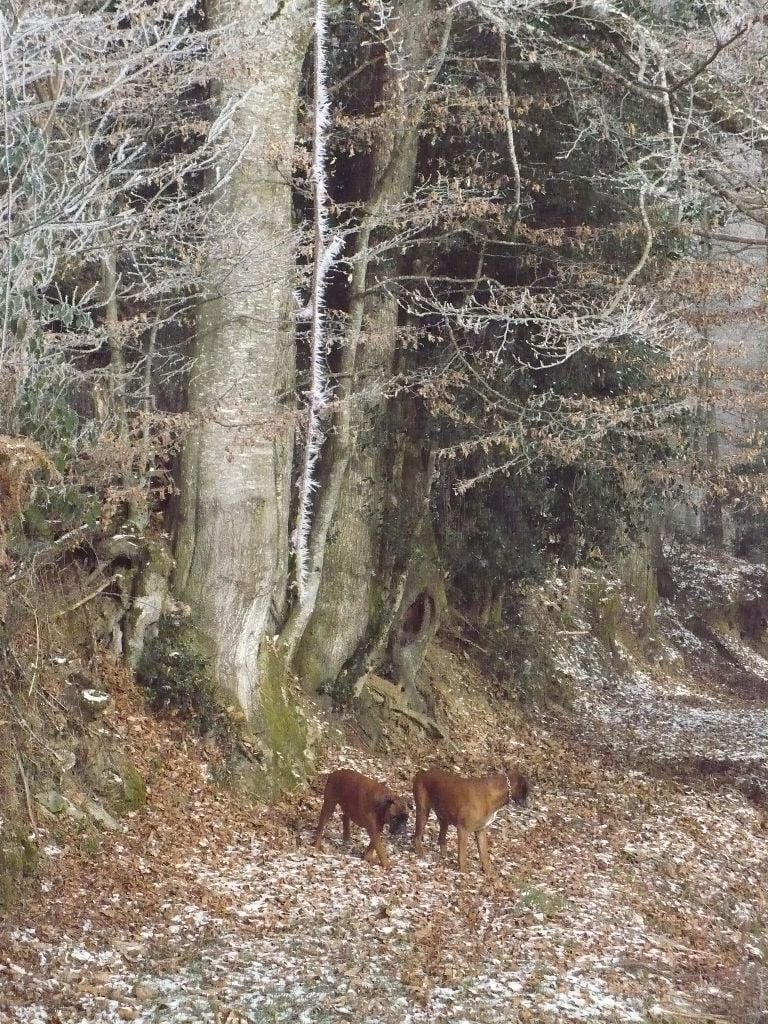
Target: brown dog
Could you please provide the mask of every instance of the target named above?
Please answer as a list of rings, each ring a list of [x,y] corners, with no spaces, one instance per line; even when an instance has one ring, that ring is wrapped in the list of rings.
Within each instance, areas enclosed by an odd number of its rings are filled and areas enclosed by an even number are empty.
[[[492,874],[490,863],[486,830],[500,809],[512,801],[518,804],[524,803],[528,794],[527,778],[513,769],[481,778],[464,778],[448,771],[432,769],[418,773],[414,778],[413,789],[416,808],[415,848],[418,855],[423,855],[423,833],[430,810],[434,809],[439,822],[439,843],[442,857],[447,855],[446,833],[450,825],[456,826],[458,833],[458,859],[460,872],[467,868],[467,843],[469,834],[474,833],[483,870],[487,876]]]
[[[408,816],[407,804],[384,785],[353,770],[342,769],[330,773],[325,783],[324,798],[314,842],[316,848],[321,849],[324,831],[337,806],[341,806],[343,826],[343,843],[347,844],[350,837],[350,820],[367,830],[371,841],[363,856],[366,861],[372,862],[377,854],[383,868],[389,868],[389,861],[382,839],[383,826],[389,825],[390,834],[395,835],[403,828]]]

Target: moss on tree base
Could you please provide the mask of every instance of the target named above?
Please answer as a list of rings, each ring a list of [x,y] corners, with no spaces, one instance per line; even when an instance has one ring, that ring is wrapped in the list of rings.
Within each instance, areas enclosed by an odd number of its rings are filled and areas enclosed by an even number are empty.
[[[139,676],[156,710],[171,709],[186,715],[200,733],[221,743],[228,752],[229,763],[226,775],[231,783],[259,798],[273,799],[283,791],[294,787],[306,778],[309,760],[307,724],[297,703],[290,698],[291,680],[282,651],[267,643],[260,655],[260,683],[252,721],[247,722],[243,712],[231,706],[237,702],[218,686],[205,638],[189,621],[179,622],[169,617],[162,622],[157,636],[147,643],[139,668]],[[134,795],[141,800],[141,789]]]
[[[298,706],[289,700],[290,678],[285,661],[280,652],[270,645],[266,645],[261,657],[262,668],[259,698],[260,706],[260,720],[258,724],[261,728],[266,753],[262,774],[264,785],[260,795],[275,797],[282,791],[293,788],[306,778],[309,760],[307,723]]]

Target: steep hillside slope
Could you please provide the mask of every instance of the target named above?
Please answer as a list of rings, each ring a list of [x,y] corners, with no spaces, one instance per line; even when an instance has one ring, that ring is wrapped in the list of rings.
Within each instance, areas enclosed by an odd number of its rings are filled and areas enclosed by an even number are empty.
[[[254,806],[216,786],[217,756],[176,726],[148,716],[136,691],[127,687],[115,696],[114,728],[121,730],[127,753],[150,778],[149,805],[91,847],[44,821],[46,856],[39,891],[29,893],[0,939],[0,1019],[20,1024],[91,1021],[192,1022],[322,1021],[425,1022],[729,1021],[733,1024],[764,1024],[768,1017],[768,827],[766,783],[768,663],[761,658],[759,626],[748,636],[736,610],[759,598],[763,571],[739,563],[689,558],[674,569],[675,602],[658,605],[652,638],[641,644],[618,630],[610,654],[582,620],[539,638],[573,691],[572,708],[522,716],[492,692],[466,648],[453,641],[434,647],[428,662],[437,711],[451,738],[441,745],[404,735],[393,723],[380,752],[344,740],[315,712],[316,725],[328,734],[321,767],[354,766],[407,793],[414,769],[437,762],[479,772],[505,755],[528,773],[533,786],[528,808],[501,813],[492,828],[493,883],[482,876],[474,853],[466,876],[455,869],[455,834],[449,836],[450,862],[439,862],[433,818],[424,861],[411,852],[412,822],[403,841],[393,842],[391,872],[361,862],[362,835],[355,831],[352,851],[342,851],[340,822],[335,819],[323,854],[310,848],[322,780],[273,806]]]

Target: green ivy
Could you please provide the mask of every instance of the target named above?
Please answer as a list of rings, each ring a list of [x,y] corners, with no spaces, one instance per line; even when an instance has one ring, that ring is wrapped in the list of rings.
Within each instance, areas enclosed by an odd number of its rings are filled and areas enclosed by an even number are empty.
[[[181,624],[169,617],[163,621],[156,637],[149,640],[145,646],[137,671],[139,681],[146,691],[152,708],[157,711],[173,711],[188,719],[201,735],[212,735],[224,739],[233,737],[236,732],[236,724],[222,702],[213,675],[210,660],[203,650],[199,636],[189,624]]]

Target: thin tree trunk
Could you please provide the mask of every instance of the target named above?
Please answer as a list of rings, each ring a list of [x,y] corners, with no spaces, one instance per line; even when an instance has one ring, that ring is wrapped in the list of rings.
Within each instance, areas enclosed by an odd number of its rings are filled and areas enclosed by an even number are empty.
[[[102,257],[102,285],[105,315],[105,324],[109,342],[110,358],[109,368],[110,412],[114,418],[116,434],[123,443],[128,444],[128,423],[126,393],[126,368],[124,344],[120,326],[117,292],[118,282],[116,252],[107,234],[105,241],[105,247]],[[127,486],[130,482],[130,474],[123,473],[123,483]]]
[[[155,410],[155,401],[152,389],[152,382],[157,342],[158,324],[156,321],[149,330],[144,366],[142,406],[143,412],[142,435],[138,470],[141,486],[147,493],[151,486],[154,463],[151,445],[151,417]]]

